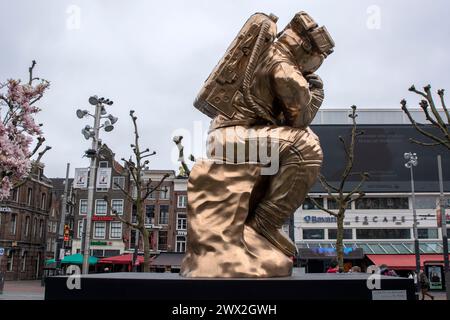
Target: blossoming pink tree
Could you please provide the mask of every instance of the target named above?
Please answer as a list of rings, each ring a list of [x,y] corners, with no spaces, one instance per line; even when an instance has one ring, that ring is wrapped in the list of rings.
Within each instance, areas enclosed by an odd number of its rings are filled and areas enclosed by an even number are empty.
[[[23,83],[19,80],[8,79],[5,83],[0,83],[0,191],[0,201],[8,197],[11,189],[21,184],[28,175],[32,167],[33,162],[31,159],[41,148],[45,140],[41,128],[42,124],[37,124],[34,118],[37,113],[42,110],[35,106],[35,105],[43,96],[49,85],[49,81],[32,76],[36,63],[34,59],[29,70],[29,79],[27,83]],[[39,163],[41,158],[51,147],[45,147],[39,154],[34,163]],[[31,148],[34,141],[36,143],[35,148]]]

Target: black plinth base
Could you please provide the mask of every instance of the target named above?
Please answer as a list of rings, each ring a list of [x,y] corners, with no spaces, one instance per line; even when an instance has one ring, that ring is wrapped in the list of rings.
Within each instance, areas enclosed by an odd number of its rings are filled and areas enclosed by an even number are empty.
[[[293,277],[283,278],[261,279],[244,279],[240,278],[226,279],[197,279],[183,278],[177,274],[167,273],[112,273],[84,275],[80,276],[80,289],[69,289],[67,285],[67,276],[50,277],[46,279],[45,300],[93,299],[128,300],[133,299],[160,300],[280,300],[415,300],[415,290],[413,280],[405,278],[378,276],[380,280],[368,280],[369,274],[305,274],[301,275],[294,272]],[[367,283],[375,285],[375,289],[370,290]],[[68,280],[72,283],[76,282]]]

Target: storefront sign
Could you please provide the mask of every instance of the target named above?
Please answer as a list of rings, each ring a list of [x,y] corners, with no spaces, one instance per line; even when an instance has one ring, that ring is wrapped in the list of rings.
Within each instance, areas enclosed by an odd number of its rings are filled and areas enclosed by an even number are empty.
[[[0,212],[6,212],[4,213],[12,212],[12,209],[9,207],[0,207]]]
[[[114,217],[110,216],[93,216],[92,219],[92,221],[111,221],[115,220]]]
[[[87,188],[88,175],[89,169],[87,168],[76,168],[75,171],[75,175],[73,185],[74,188]]]
[[[187,235],[187,231],[177,231],[177,235],[180,236],[186,236]]]
[[[431,290],[442,290],[443,288],[443,281],[442,277],[443,273],[443,269],[442,266],[441,266],[435,265],[437,266],[427,266],[428,274],[427,274],[429,281]]]
[[[353,223],[361,223],[364,225],[383,223],[406,223],[406,216],[362,216],[364,217],[357,216],[353,216]],[[308,216],[305,216],[303,219],[306,223],[310,223],[314,224],[321,223],[336,223],[338,218],[334,217]],[[352,222],[347,220],[345,225],[348,225]]]
[[[108,189],[110,188],[111,176],[111,168],[98,168],[96,184],[96,188],[104,188]]]
[[[91,245],[96,246],[106,246],[111,244],[105,241],[91,241]]]
[[[442,227],[442,217],[440,208],[439,207],[436,211],[437,225],[438,227]],[[449,211],[450,211],[448,208],[446,211],[446,225],[450,225],[450,213],[447,213]]]

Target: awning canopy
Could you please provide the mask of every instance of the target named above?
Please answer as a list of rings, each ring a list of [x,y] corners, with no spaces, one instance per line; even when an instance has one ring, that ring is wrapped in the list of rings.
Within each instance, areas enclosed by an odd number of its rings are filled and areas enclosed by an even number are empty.
[[[82,265],[83,263],[83,255],[78,253],[79,254],[75,254],[67,256],[66,256],[61,260],[61,264],[69,264]],[[98,262],[98,258],[91,256],[89,256],[89,265],[94,265]]]
[[[105,264],[114,264],[125,265],[132,264],[133,256],[133,254],[122,254],[124,255],[110,257],[104,258],[98,261],[98,263]],[[137,258],[136,265],[142,264],[144,261],[144,257],[138,255]]]
[[[182,261],[184,257],[184,253],[162,253],[156,257],[151,263],[152,266],[157,266],[164,267],[162,266],[180,267]]]
[[[412,254],[408,255],[400,255],[366,255],[375,265],[379,265],[386,264],[390,268],[400,270],[415,270],[415,255]],[[420,257],[421,267],[423,267],[424,263],[433,261],[434,262],[443,262],[443,255],[433,254],[435,255],[427,255],[421,254]]]

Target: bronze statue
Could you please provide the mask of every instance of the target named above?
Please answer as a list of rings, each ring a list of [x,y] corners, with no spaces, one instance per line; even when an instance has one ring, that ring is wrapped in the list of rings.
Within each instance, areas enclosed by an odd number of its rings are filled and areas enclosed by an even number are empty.
[[[324,99],[323,82],[315,72],[333,50],[334,42],[325,27],[320,27],[306,12],[298,12],[281,33],[277,34],[276,16],[257,13],[250,17],[207,80],[194,103],[195,107],[212,118],[207,145],[209,159],[197,161],[190,175],[188,187],[188,236],[186,256],[182,264],[181,275],[189,277],[277,277],[290,275],[296,250],[295,244],[279,229],[303,202],[319,173],[322,161],[322,152],[318,138],[309,127]],[[264,172],[276,162],[277,166],[275,171]]]

